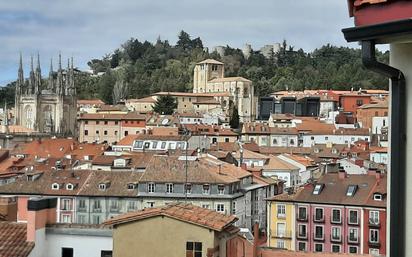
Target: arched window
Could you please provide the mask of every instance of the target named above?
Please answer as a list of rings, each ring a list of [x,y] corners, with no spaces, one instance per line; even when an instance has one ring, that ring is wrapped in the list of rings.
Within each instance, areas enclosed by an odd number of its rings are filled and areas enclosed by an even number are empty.
[[[273,140],[273,145],[277,145],[278,143],[276,138],[274,139]]]
[[[33,110],[31,106],[26,106],[24,111],[25,115],[25,126],[28,128],[33,128]]]

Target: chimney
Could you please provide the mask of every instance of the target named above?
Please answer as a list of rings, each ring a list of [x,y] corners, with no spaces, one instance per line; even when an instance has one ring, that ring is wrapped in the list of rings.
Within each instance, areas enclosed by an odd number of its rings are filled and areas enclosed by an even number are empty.
[[[259,226],[258,222],[254,222],[256,223],[253,226],[253,233],[254,237],[253,246],[253,255],[251,256],[255,257],[258,257],[258,250],[259,234]]]
[[[339,171],[338,173],[339,179],[345,179],[347,176],[347,174],[344,168],[343,167],[339,167]]]
[[[70,146],[71,151],[74,151],[75,146],[73,142]]]
[[[242,163],[241,166],[241,167],[243,170],[247,170],[247,164],[246,163]]]
[[[4,197],[0,197],[0,221],[6,221],[13,222],[17,221],[17,197],[5,196]]]
[[[36,237],[37,231],[45,228],[47,224],[56,223],[56,212],[57,198],[39,198],[35,197],[37,198],[32,198],[28,200],[27,207],[27,241],[32,242],[36,242]]]

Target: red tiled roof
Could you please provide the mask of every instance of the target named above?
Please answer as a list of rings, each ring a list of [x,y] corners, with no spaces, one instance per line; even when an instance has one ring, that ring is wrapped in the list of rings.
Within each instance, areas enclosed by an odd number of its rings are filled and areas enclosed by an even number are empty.
[[[237,221],[236,217],[232,215],[231,216],[225,215],[209,209],[206,209],[189,204],[180,203],[170,204],[163,207],[146,209],[117,216],[103,223],[109,225],[116,225],[138,221],[148,218],[159,216],[164,216],[211,229],[215,231],[222,231],[230,227],[233,223]]]
[[[17,152],[17,153],[45,158],[49,157],[60,158],[64,157],[67,153],[71,151],[71,147],[79,143],[74,139],[57,138],[53,139],[46,139],[33,141],[22,146],[22,150]]]
[[[105,104],[102,100],[98,99],[79,99],[81,100],[77,100],[77,105],[103,105]]]
[[[23,223],[7,222],[0,222],[0,257],[28,257],[34,247],[34,242],[26,242],[27,232],[27,224]]]
[[[134,140],[138,139],[139,137],[139,135],[137,134],[131,134],[133,135],[128,135],[122,139],[116,144],[119,146],[131,146],[133,144]]]

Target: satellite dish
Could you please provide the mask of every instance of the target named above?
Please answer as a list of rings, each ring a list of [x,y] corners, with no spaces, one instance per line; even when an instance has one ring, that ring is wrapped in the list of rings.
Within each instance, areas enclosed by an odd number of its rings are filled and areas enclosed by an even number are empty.
[[[166,125],[169,121],[169,119],[165,118],[166,119],[162,120],[161,124],[164,125]]]

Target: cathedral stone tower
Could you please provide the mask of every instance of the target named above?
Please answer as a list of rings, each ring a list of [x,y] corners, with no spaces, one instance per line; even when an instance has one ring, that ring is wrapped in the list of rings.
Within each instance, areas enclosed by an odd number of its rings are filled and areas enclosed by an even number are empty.
[[[211,92],[207,90],[207,85],[208,81],[213,80],[211,79],[220,78],[219,79],[224,77],[224,64],[218,61],[212,59],[208,59],[203,61],[196,64],[194,71],[194,85],[193,92],[196,93],[202,93]]]
[[[51,60],[49,78],[44,84],[41,77],[40,56],[37,56],[37,65],[34,71],[33,58],[31,58],[31,69],[28,81],[25,81],[24,77],[22,56],[20,55],[18,78],[16,83],[15,106],[15,124],[23,126],[40,132],[66,136],[76,136],[77,99],[74,78],[74,74],[73,59],[69,60],[68,66],[66,70],[62,70],[61,59],[61,55],[59,55],[59,63],[57,72],[53,72],[53,66]]]

